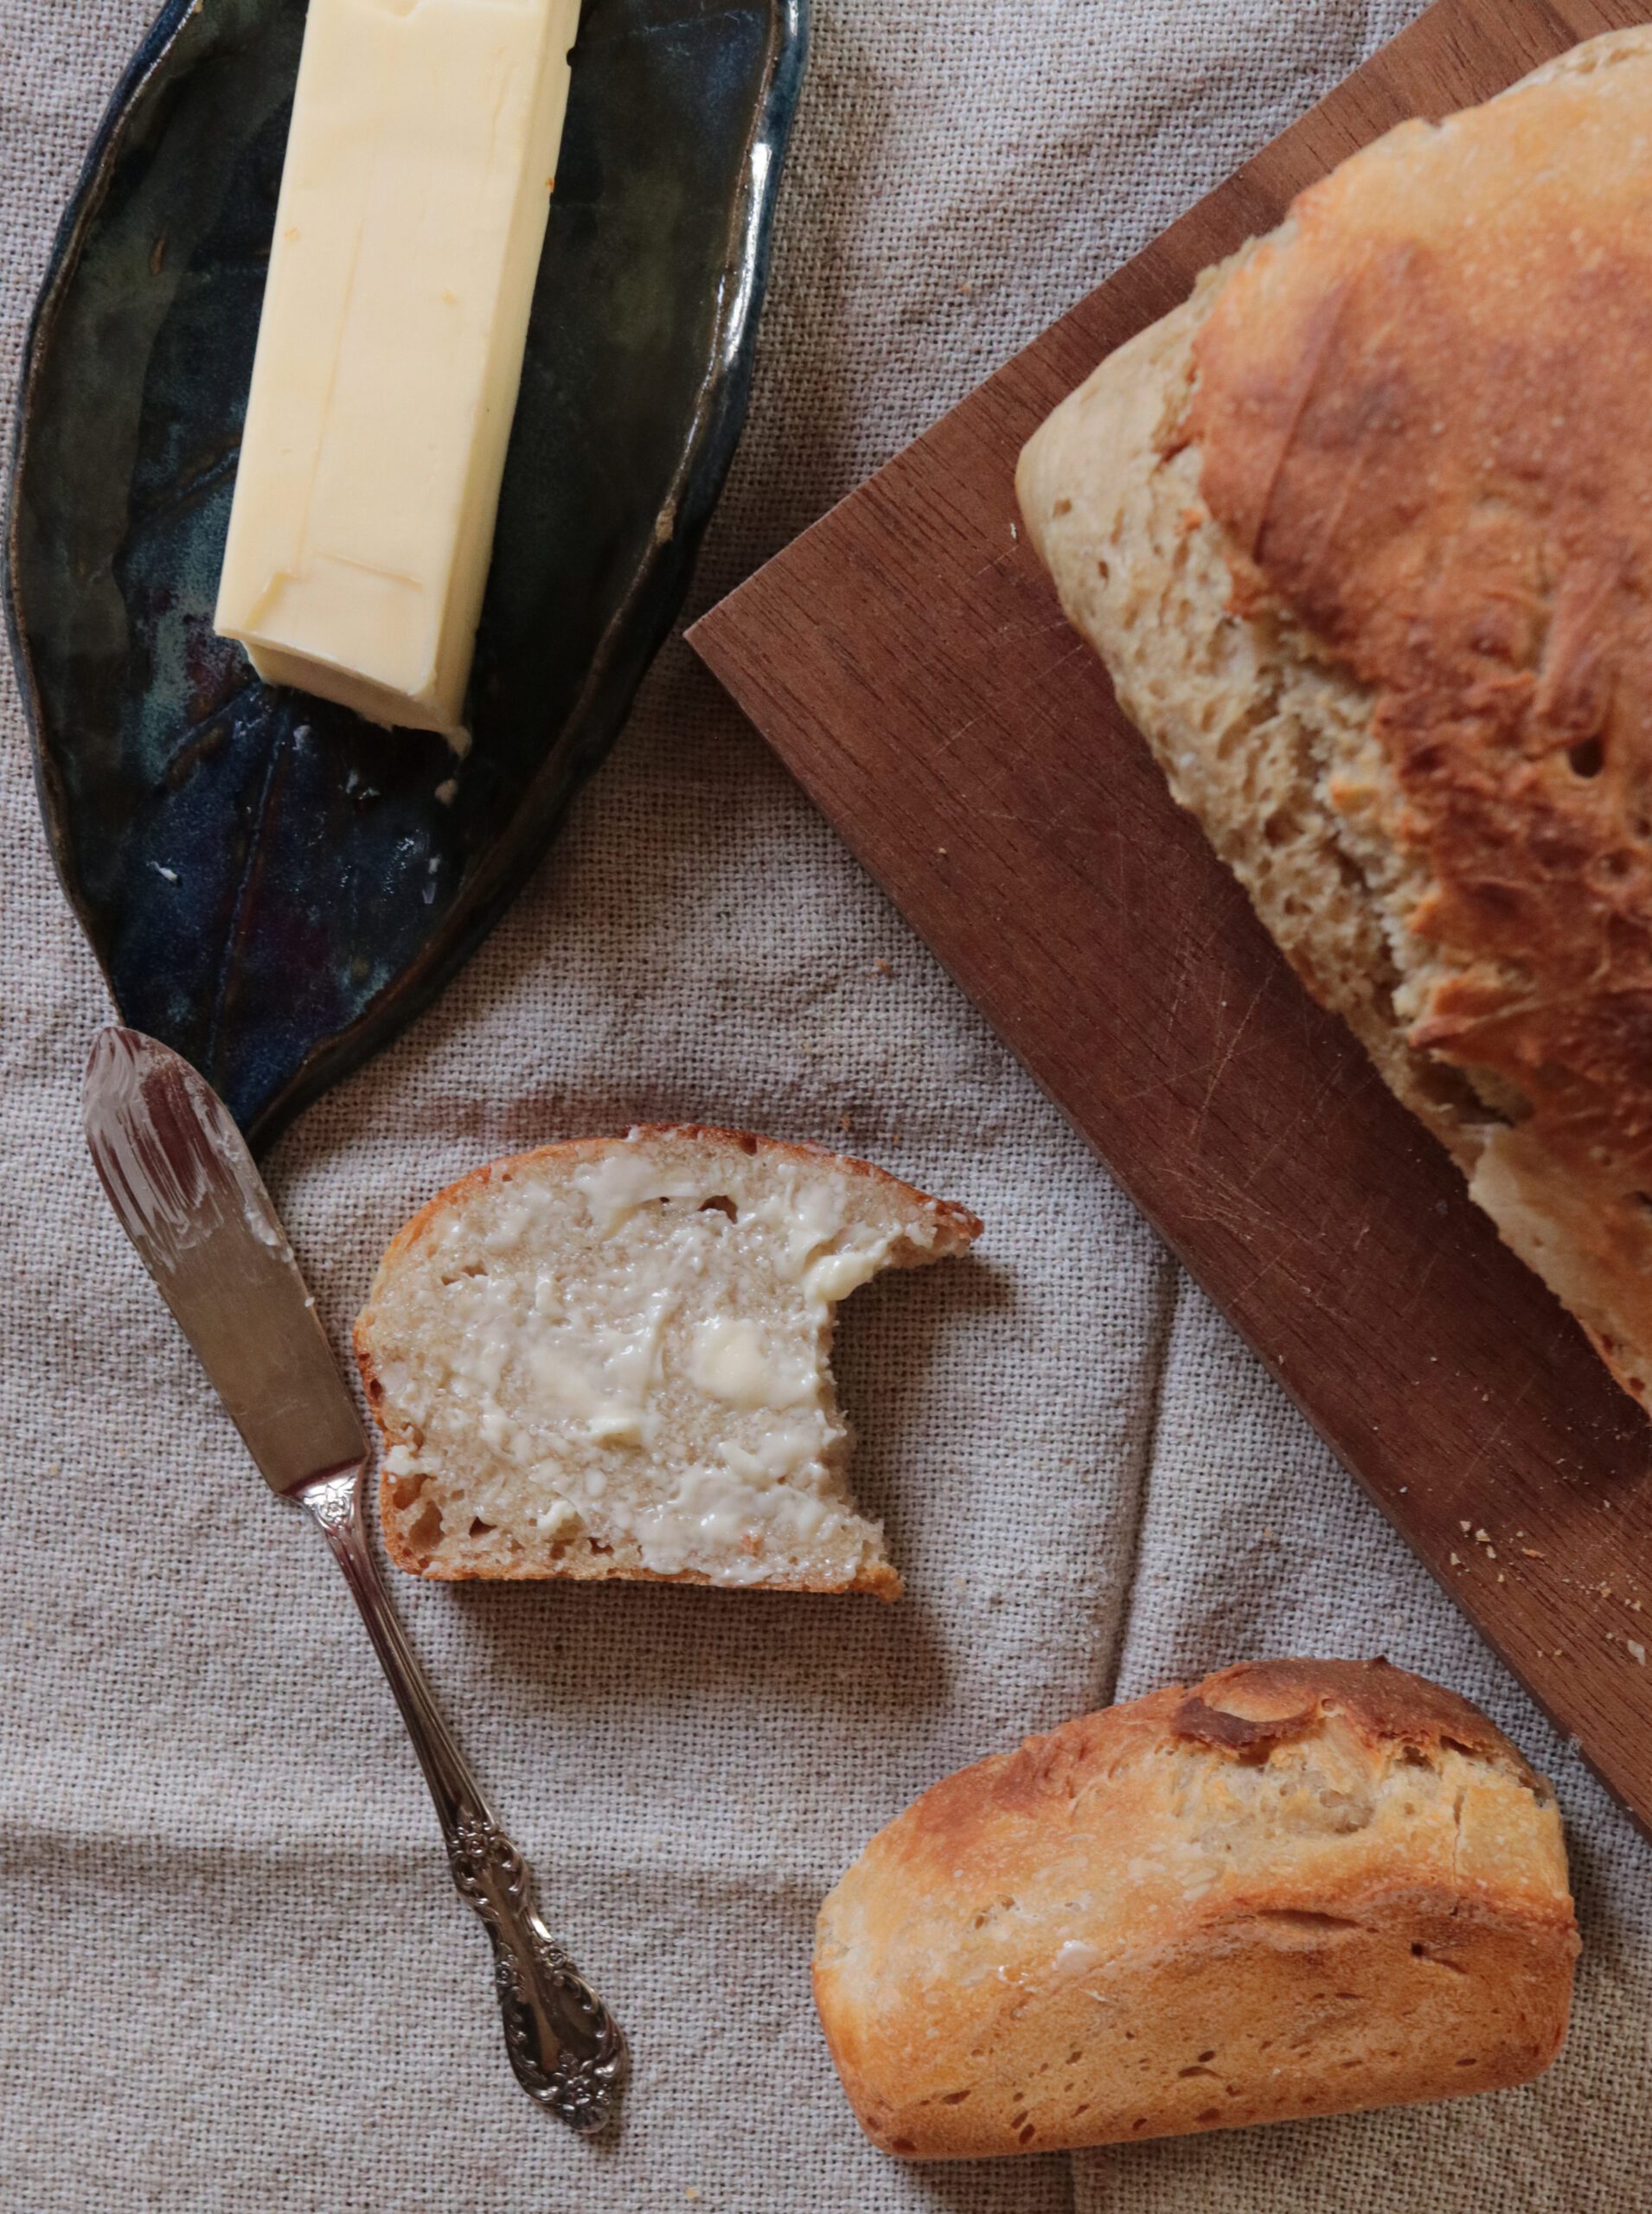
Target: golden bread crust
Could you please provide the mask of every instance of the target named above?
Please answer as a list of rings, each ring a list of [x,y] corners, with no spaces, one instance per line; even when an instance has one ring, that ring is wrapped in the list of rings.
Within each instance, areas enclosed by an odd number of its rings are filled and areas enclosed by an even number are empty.
[[[1207,278],[1189,306],[1114,356],[1029,445],[1020,479],[1028,524],[1073,619],[1108,658],[1124,702],[1310,989],[1349,1021],[1393,1087],[1449,1146],[1505,1238],[1575,1312],[1627,1391],[1652,1397],[1652,451],[1641,387],[1652,348],[1652,242],[1642,214],[1652,189],[1652,29],[1593,40],[1484,107],[1393,131],[1302,195],[1280,229]]]
[[[1652,445],[1647,428],[1644,368],[1652,357],[1652,241],[1644,218],[1652,182],[1652,55],[1640,39],[1618,39],[1616,64],[1527,85],[1440,128],[1406,125],[1301,196],[1288,229],[1235,271],[1194,344],[1199,381],[1182,435],[1201,450],[1205,500],[1233,546],[1242,605],[1264,595],[1289,609],[1377,695],[1373,726],[1395,776],[1387,835],[1425,885],[1408,924],[1435,958],[1412,1014],[1412,1041],[1457,1066],[1498,1079],[1528,1148],[1643,1213],[1652,1186]]]
[[[1240,1666],[1076,1721],[940,1782],[874,1840],[822,1907],[815,1963],[816,2000],[845,2089],[866,2132],[885,2150],[919,2159],[1043,2151],[1455,2095],[1519,2082],[1548,2066],[1564,2041],[1577,1939],[1553,1795],[1509,1743],[1467,1701],[1384,1663],[1290,1660]]]

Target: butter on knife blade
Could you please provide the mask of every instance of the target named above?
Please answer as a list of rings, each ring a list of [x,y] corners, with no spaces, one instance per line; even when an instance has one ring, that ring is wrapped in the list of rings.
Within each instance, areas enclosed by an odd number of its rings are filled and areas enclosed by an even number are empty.
[[[218,631],[245,644],[260,676],[341,702],[377,723],[439,731],[463,744],[463,710],[566,104],[579,0],[311,0],[215,617]]]

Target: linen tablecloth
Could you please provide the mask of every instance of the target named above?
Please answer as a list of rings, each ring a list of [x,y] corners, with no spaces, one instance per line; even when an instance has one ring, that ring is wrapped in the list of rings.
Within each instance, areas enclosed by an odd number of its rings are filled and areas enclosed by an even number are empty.
[[[844,1312],[838,1370],[860,1436],[855,1482],[909,1574],[905,1605],[664,1590],[395,1586],[411,1630],[579,1957],[631,2028],[637,2074],[618,2142],[582,2147],[532,2110],[507,2072],[480,1929],[451,1894],[418,1770],[321,1544],[267,1495],[97,1193],[77,1136],[79,1069],[106,999],[49,872],[9,674],[0,778],[5,1606],[0,1609],[0,2203],[13,2214],[227,2208],[382,2214],[1365,2214],[1371,2209],[1640,2214],[1652,2203],[1648,1851],[1378,1518],[676,640],[662,656],[622,743],[506,924],[413,1033],[308,1115],[276,1151],[271,1181],[340,1346],[382,1244],[436,1187],[494,1154],[644,1118],[695,1117],[842,1144],[979,1211],[988,1225],[974,1259],[867,1289]],[[1537,2086],[1464,2103],[1029,2161],[906,2168],[863,2144],[838,2094],[807,1998],[816,1901],[868,1835],[939,1773],[1092,1705],[1249,1654],[1382,1651],[1477,1698],[1560,1785],[1586,1941],[1568,2054]],[[749,430],[701,566],[696,605],[730,587],[1401,25],[1410,0],[815,0],[814,55],[785,186]],[[10,393],[28,304],[86,139],[146,16],[145,0],[4,0],[0,9],[0,371]]]

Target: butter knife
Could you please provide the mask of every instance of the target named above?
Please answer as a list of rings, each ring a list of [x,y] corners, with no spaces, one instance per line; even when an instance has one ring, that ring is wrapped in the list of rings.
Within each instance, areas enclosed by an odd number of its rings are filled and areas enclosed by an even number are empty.
[[[450,1731],[381,1583],[362,1518],[367,1441],[279,1219],[233,1117],[205,1081],[177,1053],[138,1032],[110,1027],[95,1038],[86,1073],[82,1113],[93,1161],[119,1222],[202,1363],[272,1491],[311,1516],[343,1569],[412,1739],[437,1809],[454,1883],[488,1929],[509,2060],[521,2085],[542,2108],[582,2134],[601,2129],[615,2109],[626,2069],[626,2048],[616,2022],[549,1931],[538,1907],[533,1871],[498,1822]]]

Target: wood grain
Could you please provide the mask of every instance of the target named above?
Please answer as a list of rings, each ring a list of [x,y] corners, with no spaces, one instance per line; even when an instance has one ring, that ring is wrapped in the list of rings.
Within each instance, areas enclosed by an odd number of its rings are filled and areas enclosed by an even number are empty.
[[[1444,1155],[1388,1095],[1348,1032],[1309,1001],[1190,819],[1181,815],[1016,529],[1012,470],[1027,436],[1102,355],[1184,298],[1198,270],[1277,222],[1294,193],[1395,122],[1479,101],[1578,39],[1642,17],[1635,0],[1444,0],[697,625],[689,640],[950,969],[1433,1572],[1643,1827],[1652,1823],[1652,1434],[1551,1296],[1500,1243]],[[1358,1561],[1336,1561],[1327,1576],[1355,1578]]]

